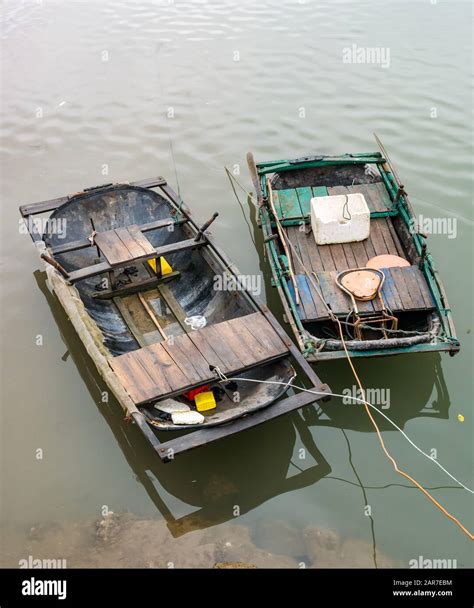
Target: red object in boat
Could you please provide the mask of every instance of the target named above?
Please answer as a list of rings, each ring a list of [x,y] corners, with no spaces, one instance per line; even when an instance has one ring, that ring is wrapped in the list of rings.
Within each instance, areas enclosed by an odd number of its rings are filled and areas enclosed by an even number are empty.
[[[196,395],[202,392],[211,390],[209,385],[205,385],[191,390],[183,394],[184,397],[191,401],[194,401]]]

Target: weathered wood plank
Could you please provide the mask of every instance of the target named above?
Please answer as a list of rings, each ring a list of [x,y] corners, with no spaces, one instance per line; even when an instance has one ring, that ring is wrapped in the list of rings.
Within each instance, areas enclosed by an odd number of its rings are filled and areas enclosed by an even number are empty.
[[[402,304],[404,310],[411,310],[415,307],[413,302],[411,298],[409,289],[405,281],[403,269],[399,267],[395,267],[390,269],[391,274]]]
[[[390,218],[379,218],[384,221],[378,221],[378,226],[383,239],[385,243],[386,248],[389,254],[394,255],[399,255],[399,250],[395,242],[392,234],[389,227]]]
[[[270,357],[274,357],[288,352],[288,348],[283,341],[273,329],[267,320],[259,313],[254,313],[241,318],[242,322],[262,345],[266,348]]]
[[[145,254],[153,254],[155,251],[155,249],[148,239],[145,236],[142,232],[139,226],[134,224],[127,226],[127,229],[132,238],[135,242],[138,245],[142,248]]]
[[[132,235],[129,231],[128,227],[119,227],[113,231],[115,234],[117,239],[121,242],[128,252],[130,259],[135,259],[141,257],[146,254],[145,250],[137,243]]]
[[[382,291],[382,296],[387,306],[393,311],[398,311],[403,309],[400,297],[399,298],[398,292],[389,268],[384,268],[386,269],[381,269],[385,276],[384,285]]]
[[[115,266],[115,265],[130,261],[133,257],[128,249],[114,230],[109,230],[111,231],[97,232],[94,236],[94,242],[99,248],[101,252],[110,266]]]
[[[149,346],[148,349],[153,353],[153,357],[156,361],[156,365],[161,367],[163,373],[166,379],[166,381],[173,391],[177,391],[191,384],[186,376],[162,346],[162,343],[158,343]],[[161,395],[164,392],[160,390]]]
[[[264,360],[267,355],[267,351],[260,343],[251,332],[245,324],[238,322],[238,319],[234,319],[228,322],[234,331],[238,334],[239,338],[243,343],[254,355],[254,356],[260,360]]]
[[[239,322],[239,319],[234,319],[234,324],[232,321],[221,322],[215,327],[225,344],[236,356],[241,363],[243,367],[253,366],[259,359],[256,353],[252,350],[248,349],[247,344],[241,339],[240,334],[242,323]]]
[[[331,271],[336,270],[336,266],[333,259],[331,251],[330,245],[322,245],[318,246],[315,244],[315,248],[318,252],[322,262],[322,270],[327,271]],[[313,239],[314,242],[314,236]]]
[[[404,274],[405,281],[409,290],[411,298],[415,307],[419,309],[424,309],[425,307],[424,299],[421,291],[420,284],[422,281],[423,283],[425,279],[419,270],[416,266],[411,266],[413,267],[408,267]]]
[[[202,374],[194,367],[193,362],[194,357],[188,357],[186,353],[181,348],[180,340],[174,339],[170,341],[166,340],[160,343],[162,347],[173,360],[187,379],[189,384],[197,384],[203,381],[205,381],[209,374],[207,369],[205,375]]]
[[[302,218],[310,215],[311,202],[311,198],[313,197],[312,189],[309,187],[303,187],[299,188],[296,188],[296,191],[301,211]]]
[[[314,302],[309,285],[308,286],[306,275],[302,274],[297,274],[295,278],[296,278],[302,307],[303,307],[304,318],[309,319],[317,317],[317,309]]]
[[[179,345],[180,349],[187,358],[191,361],[193,366],[199,374],[201,378],[208,378],[210,373],[209,364],[196,346],[187,334],[183,334],[174,338],[174,343]]]
[[[340,271],[345,270],[349,268],[344,249],[341,244],[333,244],[329,246],[335,267],[335,270]]]

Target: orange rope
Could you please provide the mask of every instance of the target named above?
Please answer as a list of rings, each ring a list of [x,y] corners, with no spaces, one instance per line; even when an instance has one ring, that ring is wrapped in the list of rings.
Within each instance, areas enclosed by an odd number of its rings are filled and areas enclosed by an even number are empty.
[[[366,411],[375,429],[382,448],[387,457],[391,462],[396,472],[398,473],[414,484],[418,489],[422,491],[429,500],[445,515],[450,519],[472,540],[474,540],[474,535],[457,519],[452,515],[424,488],[414,479],[409,475],[398,467],[397,463],[388,451],[385,445],[378,426],[367,404],[365,393],[347,349],[343,335],[342,326],[338,318],[334,317],[339,329],[339,332],[345,353],[348,361],[360,390]]]

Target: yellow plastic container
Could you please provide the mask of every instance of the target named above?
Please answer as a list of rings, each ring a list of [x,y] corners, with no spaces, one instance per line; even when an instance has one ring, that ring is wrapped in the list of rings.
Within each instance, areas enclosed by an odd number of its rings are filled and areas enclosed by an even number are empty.
[[[160,272],[161,276],[164,276],[173,272],[172,268],[163,256],[159,258],[160,266]],[[151,259],[147,260],[147,261],[149,265],[153,270],[156,274],[158,272],[157,267],[157,259],[155,258],[156,259]]]
[[[206,391],[200,393],[195,396],[195,403],[196,407],[199,412],[210,410],[216,408],[216,402],[212,391]]]

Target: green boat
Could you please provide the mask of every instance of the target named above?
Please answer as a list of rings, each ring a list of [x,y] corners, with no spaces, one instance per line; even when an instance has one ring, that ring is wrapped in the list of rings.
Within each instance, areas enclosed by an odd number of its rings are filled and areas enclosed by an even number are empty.
[[[247,159],[257,198],[257,222],[263,232],[265,247],[272,274],[272,285],[277,289],[284,308],[285,320],[290,326],[300,350],[309,362],[345,358],[344,343],[352,357],[369,357],[421,352],[446,351],[453,356],[460,348],[446,293],[426,243],[426,236],[418,230],[415,215],[407,194],[380,140],[376,138],[381,151],[372,153],[344,154],[339,156],[317,155],[300,158],[256,163],[250,152]],[[327,243],[315,231],[320,226],[327,230],[328,224],[321,223],[318,213],[335,213],[336,205],[340,205],[341,218],[330,226],[336,232],[341,228],[349,237]],[[367,230],[366,238],[356,237],[359,215]],[[363,198],[365,213],[355,214],[355,202]],[[343,336],[337,328],[340,322]]]

